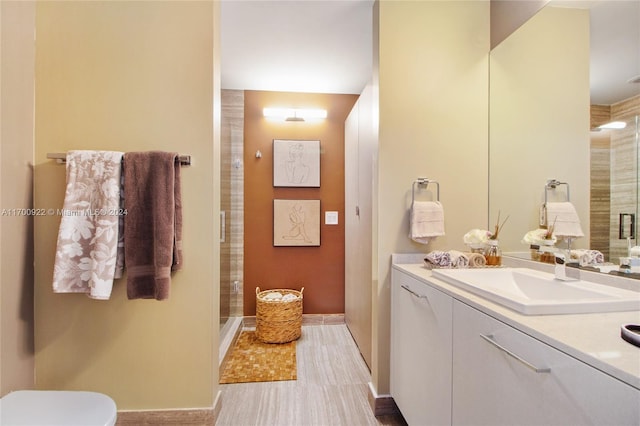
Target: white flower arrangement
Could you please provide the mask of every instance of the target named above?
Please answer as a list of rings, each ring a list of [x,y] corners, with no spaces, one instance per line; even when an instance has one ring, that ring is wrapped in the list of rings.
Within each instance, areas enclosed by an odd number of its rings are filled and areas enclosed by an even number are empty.
[[[494,233],[492,233],[487,230],[477,229],[473,229],[468,232],[463,236],[463,240],[466,245],[473,249],[482,249],[489,245],[489,241],[493,239],[493,244],[496,245],[497,241],[500,231],[506,222],[508,220],[509,216],[506,217],[504,221],[500,225],[500,212],[498,212],[498,216],[496,225]]]
[[[464,235],[463,240],[466,245],[472,248],[480,248],[485,247],[492,234],[487,230],[476,229],[472,229]]]
[[[557,239],[555,235],[547,229],[536,229],[526,233],[521,241],[523,244],[530,245],[555,245]]]

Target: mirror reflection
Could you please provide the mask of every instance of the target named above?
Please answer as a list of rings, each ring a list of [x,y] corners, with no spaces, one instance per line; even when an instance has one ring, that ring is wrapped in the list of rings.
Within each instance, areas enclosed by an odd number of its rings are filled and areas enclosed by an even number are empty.
[[[640,101],[640,82],[632,82],[640,73],[640,1],[610,1],[570,2],[552,1],[493,50],[490,59],[490,133],[489,224],[494,223],[498,213],[510,215],[509,225],[502,234],[500,243],[505,253],[529,257],[529,244],[523,241],[526,234],[540,227],[542,206],[547,195],[565,201],[564,187],[547,194],[546,184],[551,178],[566,183],[570,191],[570,200],[579,218],[584,237],[570,240],[572,249],[601,251],[604,259],[618,265],[620,257],[628,257],[628,247],[638,246],[636,219],[638,215],[638,160]],[[614,120],[624,124],[624,128],[604,129],[598,127]],[[567,248],[567,238],[558,240],[556,247]]]

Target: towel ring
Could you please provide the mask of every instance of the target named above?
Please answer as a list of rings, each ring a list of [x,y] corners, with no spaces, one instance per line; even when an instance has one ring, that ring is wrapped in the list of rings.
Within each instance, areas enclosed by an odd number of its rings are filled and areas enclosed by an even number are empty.
[[[545,187],[545,205],[546,205],[548,198],[548,191],[552,190],[557,188],[557,186],[564,185],[566,185],[567,189],[566,190],[567,197],[566,202],[570,201],[570,188],[568,183],[558,181],[557,179],[549,179],[551,180],[547,180]]]
[[[420,185],[425,185],[425,190],[429,183],[433,183],[436,184],[436,200],[439,201],[441,200],[439,199],[440,189],[439,182],[426,178],[418,178],[413,182],[412,187],[412,206],[414,205],[415,199],[416,187]]]

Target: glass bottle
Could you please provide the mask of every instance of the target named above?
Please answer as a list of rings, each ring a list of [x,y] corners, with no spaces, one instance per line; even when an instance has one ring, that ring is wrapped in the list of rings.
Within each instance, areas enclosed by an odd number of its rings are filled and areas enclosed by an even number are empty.
[[[541,256],[540,246],[538,245],[531,244],[530,246],[530,250],[531,260],[538,261],[540,261],[540,254]]]
[[[498,240],[490,240],[487,242],[488,246],[485,252],[485,257],[487,266],[501,266],[501,262],[502,254],[500,249]]]

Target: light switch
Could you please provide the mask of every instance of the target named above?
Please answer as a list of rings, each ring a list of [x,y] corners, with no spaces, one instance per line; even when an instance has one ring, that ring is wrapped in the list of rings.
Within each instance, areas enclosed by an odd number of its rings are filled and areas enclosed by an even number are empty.
[[[338,223],[338,212],[336,211],[326,211],[325,214],[325,224],[328,225],[337,225]]]

